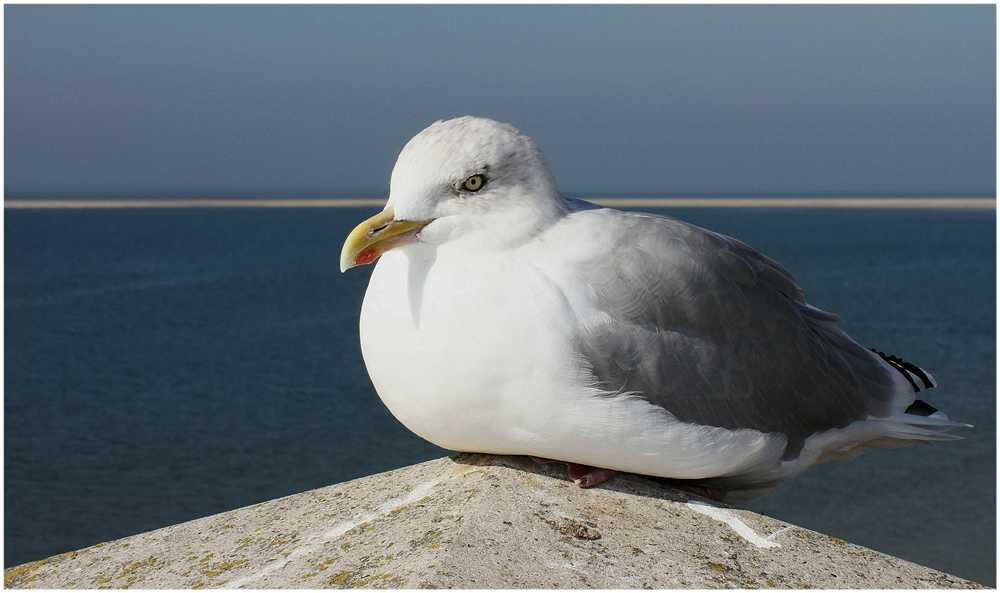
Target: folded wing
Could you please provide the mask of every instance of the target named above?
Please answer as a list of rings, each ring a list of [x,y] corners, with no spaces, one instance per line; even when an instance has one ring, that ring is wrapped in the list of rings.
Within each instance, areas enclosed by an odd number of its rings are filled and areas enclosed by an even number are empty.
[[[610,210],[575,212],[574,217],[613,217],[616,230],[609,246],[586,260],[576,263],[590,290],[591,311],[582,322],[576,346],[596,385],[609,392],[633,394],[669,411],[681,421],[736,430],[746,428],[787,435],[786,459],[797,457],[807,436],[870,417],[886,417],[910,404],[877,356],[856,343],[836,325],[836,316],[808,305],[793,277],[778,264],[740,241],[667,217]]]

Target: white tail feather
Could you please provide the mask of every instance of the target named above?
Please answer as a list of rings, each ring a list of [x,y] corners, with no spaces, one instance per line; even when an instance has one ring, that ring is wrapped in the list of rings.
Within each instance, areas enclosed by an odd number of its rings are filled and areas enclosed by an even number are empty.
[[[890,421],[917,426],[923,426],[945,428],[972,428],[973,425],[952,420],[941,412],[937,412],[929,416],[921,416],[910,414],[905,414],[893,417]]]

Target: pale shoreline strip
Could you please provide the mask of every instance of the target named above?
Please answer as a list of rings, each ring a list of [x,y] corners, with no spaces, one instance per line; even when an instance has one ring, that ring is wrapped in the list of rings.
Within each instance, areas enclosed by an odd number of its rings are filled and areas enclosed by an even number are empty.
[[[803,208],[848,209],[926,209],[995,210],[996,198],[597,198],[590,201],[603,206],[617,207],[684,208]],[[382,207],[386,200],[379,198],[343,199],[205,199],[43,200],[4,200],[5,209],[167,209],[186,208],[281,208]]]

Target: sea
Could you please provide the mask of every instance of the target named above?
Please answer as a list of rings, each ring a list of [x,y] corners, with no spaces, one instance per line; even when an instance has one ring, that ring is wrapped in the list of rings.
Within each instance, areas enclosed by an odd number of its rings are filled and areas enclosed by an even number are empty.
[[[449,454],[408,432],[382,405],[368,378],[359,348],[358,315],[371,267],[338,272],[339,249],[348,231],[374,209],[318,208],[311,209],[7,210],[5,221],[4,565],[8,566]],[[785,264],[796,276],[813,304],[842,315],[844,328],[863,344],[899,355],[932,371],[941,384],[927,399],[954,418],[976,425],[959,441],[869,452],[855,459],[818,466],[745,507],[792,523],[992,586],[996,583],[996,276],[996,224],[994,211],[692,208],[671,210],[669,214],[738,238]]]

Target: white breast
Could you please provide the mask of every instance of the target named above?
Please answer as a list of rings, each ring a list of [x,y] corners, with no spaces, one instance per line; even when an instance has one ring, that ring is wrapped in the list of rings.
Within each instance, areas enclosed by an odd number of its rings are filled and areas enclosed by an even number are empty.
[[[412,245],[383,255],[373,273],[361,312],[362,353],[379,396],[398,420],[420,436],[448,449],[483,451],[534,440],[555,411],[547,409],[550,394],[562,384],[569,358],[566,338],[551,328],[566,327],[558,306],[543,301],[554,292],[540,277],[513,272],[507,256],[468,258],[426,245]],[[539,331],[539,317],[548,316],[547,331]]]

